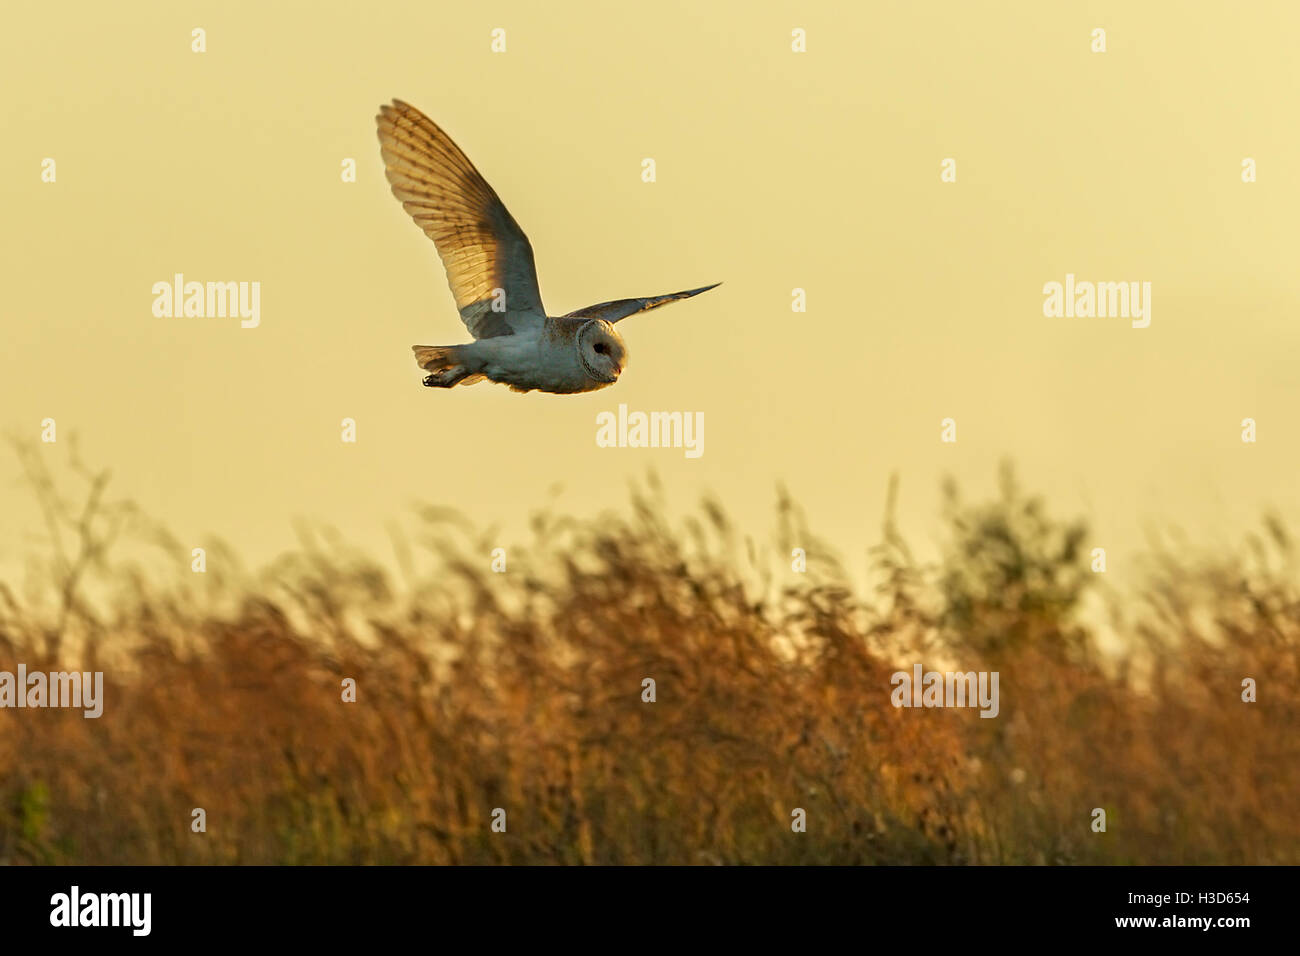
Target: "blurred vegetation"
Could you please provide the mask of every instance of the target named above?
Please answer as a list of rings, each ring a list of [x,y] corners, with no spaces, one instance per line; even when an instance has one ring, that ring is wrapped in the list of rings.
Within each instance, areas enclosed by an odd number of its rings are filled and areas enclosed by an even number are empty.
[[[129,505],[107,499],[108,478],[73,462],[64,492],[35,448],[17,448],[49,535],[32,553],[26,581],[0,582],[0,670],[104,670],[106,704],[100,720],[73,710],[0,710],[0,863],[172,864],[493,863],[689,864],[1300,863],[1300,593],[1295,540],[1272,518],[1237,554],[1188,556],[1185,547],[1156,550],[1139,590],[1120,601],[1094,575],[1085,525],[1054,518],[1005,471],[998,498],[969,505],[951,485],[943,490],[947,543],[937,563],[916,562],[887,512],[868,587],[854,581],[781,493],[771,541],[747,537],[714,501],[670,525],[655,480],[633,491],[627,512],[581,521],[543,511],[534,518],[531,544],[509,548],[506,573],[491,572],[493,540],[456,515],[430,506],[393,531],[397,573],[355,551],[328,529],[302,528],[297,550],[255,573],[218,541],[207,542],[207,573],[191,573],[191,551]],[[889,675],[920,661],[928,669],[999,670],[1001,713],[987,720],[974,709],[894,709]],[[1259,682],[1258,703],[1241,702],[1242,678]],[[807,573],[791,571],[791,549],[807,549]],[[358,702],[341,702],[342,678],[357,680]],[[791,833],[791,810],[807,810],[807,833]],[[1107,833],[1091,832],[1093,807],[1107,810]],[[206,809],[207,833],[190,832],[194,807]],[[508,832],[491,833],[491,812],[506,809]],[[642,702],[645,677],[657,681],[657,702]]]

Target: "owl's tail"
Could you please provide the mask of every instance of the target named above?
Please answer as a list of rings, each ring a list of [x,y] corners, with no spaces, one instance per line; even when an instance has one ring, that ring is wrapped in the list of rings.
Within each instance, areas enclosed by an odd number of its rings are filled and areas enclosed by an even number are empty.
[[[484,375],[475,373],[469,358],[464,352],[465,346],[423,346],[417,345],[412,347],[419,366],[431,373],[423,380],[426,386],[447,388],[460,384],[471,384],[482,379]]]
[[[440,347],[436,346],[423,346],[417,345],[412,347],[418,364],[422,368],[428,371],[439,371],[447,369],[460,363],[456,359],[457,346]]]

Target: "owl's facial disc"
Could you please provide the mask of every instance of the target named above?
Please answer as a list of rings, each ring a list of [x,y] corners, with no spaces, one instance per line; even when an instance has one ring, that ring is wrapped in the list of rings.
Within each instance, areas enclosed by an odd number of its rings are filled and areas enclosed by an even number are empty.
[[[591,320],[582,327],[578,336],[577,347],[580,361],[588,375],[595,380],[604,383],[616,382],[626,364],[627,356],[626,346],[611,324],[603,320]]]

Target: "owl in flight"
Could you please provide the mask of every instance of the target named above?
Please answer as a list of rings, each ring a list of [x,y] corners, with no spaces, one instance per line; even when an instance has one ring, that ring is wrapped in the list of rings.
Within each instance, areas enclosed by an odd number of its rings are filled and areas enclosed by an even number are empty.
[[[447,134],[419,110],[397,99],[376,116],[382,157],[393,194],[433,242],[443,262],[460,316],[476,342],[449,346],[412,346],[418,365],[428,372],[423,385],[444,388],[489,379],[521,392],[581,393],[614,385],[627,362],[627,348],[613,324],[624,318],[715,288],[717,284],[671,294],[598,303],[558,317],[548,317],[541,302],[532,248],[526,236],[494,191]]]

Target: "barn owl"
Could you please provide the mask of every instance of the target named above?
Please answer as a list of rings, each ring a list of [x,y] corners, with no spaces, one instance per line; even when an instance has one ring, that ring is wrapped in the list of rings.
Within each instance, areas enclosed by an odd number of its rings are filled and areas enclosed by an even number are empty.
[[[488,379],[521,392],[533,390],[564,394],[586,392],[614,385],[627,363],[627,347],[613,325],[623,318],[710,290],[714,285],[658,296],[615,300],[591,305],[559,317],[547,316],[541,302],[532,248],[525,234],[493,190],[448,135],[419,110],[399,100],[382,106],[376,118],[382,158],[393,194],[436,246],[462,319],[475,342],[449,346],[412,346],[419,366],[429,373],[423,380],[425,386],[447,388]]]

